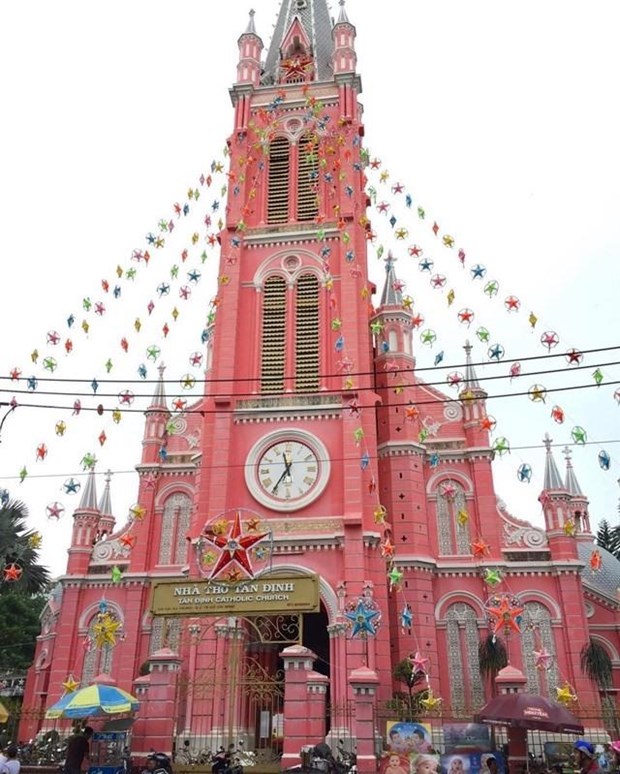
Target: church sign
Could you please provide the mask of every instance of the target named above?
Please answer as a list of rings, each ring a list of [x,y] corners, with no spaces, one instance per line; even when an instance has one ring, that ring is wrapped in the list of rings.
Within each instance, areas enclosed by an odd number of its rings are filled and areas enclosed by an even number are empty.
[[[242,615],[246,616],[285,613],[319,612],[319,580],[317,575],[301,576],[269,576],[233,583],[217,581],[192,580],[183,578],[154,581],[151,603],[151,613],[155,616],[179,616]]]

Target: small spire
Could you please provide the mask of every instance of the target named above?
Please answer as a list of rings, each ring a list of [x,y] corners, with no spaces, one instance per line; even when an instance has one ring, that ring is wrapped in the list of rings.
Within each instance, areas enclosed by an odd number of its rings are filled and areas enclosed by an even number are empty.
[[[161,409],[168,410],[164,381],[164,374],[166,366],[162,363],[158,366],[159,378],[149,409]]]
[[[88,475],[87,481],[84,489],[78,510],[98,510],[97,502],[96,487],[95,473],[93,469],[91,469]]]
[[[244,34],[251,34],[255,35],[257,34],[254,21],[255,11],[254,9],[250,9],[249,14],[249,20],[247,28]]]
[[[472,360],[471,353],[473,348],[469,340],[467,340],[463,348],[464,348],[466,355],[465,385],[465,389],[474,389],[481,390],[477,375]]]
[[[339,0],[339,4],[340,8],[339,15],[337,23],[350,23],[345,9],[345,0]]]
[[[544,478],[544,482],[543,486],[544,490],[554,490],[565,491],[565,487],[558,470],[552,452],[552,440],[547,432],[543,440],[547,452],[546,456]]]
[[[113,516],[111,501],[110,490],[110,485],[112,474],[111,470],[107,469],[105,476],[105,488],[99,504],[99,510],[102,516]]]
[[[577,480],[572,463],[571,454],[572,456],[572,450],[567,446],[562,450],[566,460],[566,477],[565,488],[572,496],[583,496],[583,493]]]
[[[402,306],[403,302],[402,291],[403,283],[398,280],[395,271],[395,263],[397,259],[389,251],[385,263],[386,279],[381,297],[380,306]]]

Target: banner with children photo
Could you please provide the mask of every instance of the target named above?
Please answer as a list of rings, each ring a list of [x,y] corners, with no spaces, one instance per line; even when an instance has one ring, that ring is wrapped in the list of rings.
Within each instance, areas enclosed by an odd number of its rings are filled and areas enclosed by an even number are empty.
[[[475,753],[463,753],[442,755],[440,758],[441,774],[506,774],[506,768],[504,758],[500,753],[477,752]]]
[[[429,753],[433,751],[431,728],[427,725],[414,722],[394,721],[387,722],[387,733],[386,743],[387,749],[391,752],[409,755],[414,755],[422,753]]]
[[[379,774],[438,774],[439,766],[439,756],[424,753],[414,754],[390,752],[383,757],[379,769]]]

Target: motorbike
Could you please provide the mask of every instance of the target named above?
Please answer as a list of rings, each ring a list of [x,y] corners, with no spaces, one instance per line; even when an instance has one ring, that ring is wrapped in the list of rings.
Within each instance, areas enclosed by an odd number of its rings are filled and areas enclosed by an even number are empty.
[[[233,743],[227,749],[220,747],[213,757],[211,769],[212,774],[244,774],[243,763],[243,756],[252,755],[246,752],[242,749],[240,750],[236,749]]]

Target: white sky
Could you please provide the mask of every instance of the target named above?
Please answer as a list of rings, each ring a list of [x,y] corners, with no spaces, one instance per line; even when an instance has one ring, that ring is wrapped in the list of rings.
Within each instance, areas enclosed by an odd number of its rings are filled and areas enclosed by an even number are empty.
[[[463,338],[475,340],[475,360],[487,357],[473,330],[482,323],[508,351],[503,364],[479,370],[479,375],[506,374],[513,360],[545,353],[537,339],[545,329],[559,332],[559,350],[619,346],[620,230],[620,116],[616,100],[619,60],[615,1],[520,3],[384,0],[380,4],[350,0],[346,10],[357,28],[359,65],[364,87],[366,146],[427,212],[427,221],[419,225],[410,211],[410,239],[395,244],[399,274],[439,340],[431,351],[416,342],[419,366],[429,366],[442,349],[445,364],[461,363]],[[163,355],[171,380],[190,370],[187,355],[201,349],[200,335],[217,268],[212,252],[190,302],[157,298],[156,290],[200,223],[215,194],[206,191],[185,221],[132,286],[123,279],[121,300],[104,297],[100,282],[116,283],[115,266],[130,267],[130,254],[172,209],[220,153],[233,122],[228,90],[235,77],[238,35],[245,29],[249,7],[255,7],[257,29],[268,44],[279,3],[275,0],[221,3],[204,0],[111,0],[99,2],[31,0],[6,7],[0,37],[2,144],[0,148],[0,211],[2,215],[1,400],[10,400],[16,387],[5,380],[15,365],[27,376],[44,373],[27,361],[34,347],[48,355],[44,340],[48,329],[67,337],[66,318],[75,313],[74,354],[54,353],[61,364],[54,377],[103,380],[108,356],[115,364],[110,376],[122,381],[111,393],[129,385],[150,344],[165,346],[160,330],[175,303],[182,312]],[[29,505],[31,526],[44,533],[43,557],[55,573],[63,571],[75,499],[63,495],[62,481],[81,472],[80,460],[86,451],[98,454],[98,470],[113,469],[112,500],[121,521],[135,497],[137,476],[130,471],[139,458],[143,417],[124,417],[118,428],[105,416],[22,408],[7,418],[0,443],[0,484]],[[488,402],[511,446],[535,446],[548,430],[557,443],[568,443],[573,425],[584,426],[594,444],[573,450],[578,480],[590,498],[593,519],[617,519],[619,465],[604,473],[596,460],[601,448],[617,458],[620,423],[613,385],[567,393],[535,405],[525,397]],[[495,463],[497,489],[515,515],[539,523],[544,453],[538,448],[515,451]],[[490,391],[526,390],[537,381],[547,387],[590,383],[597,364],[619,361],[617,351],[587,356],[583,373],[569,375],[561,358],[535,367],[562,369],[560,374],[498,381]],[[479,261],[500,284],[499,297],[489,301],[451,252],[436,245],[429,227],[434,219],[466,249],[468,263]],[[413,241],[425,247],[449,282],[443,293],[432,290],[405,249]],[[105,301],[108,311],[85,336],[80,327],[83,297]],[[456,323],[456,311],[466,305],[478,314],[470,332]],[[45,506],[57,499],[68,508],[60,523],[47,521]],[[515,470],[525,461],[535,468],[531,485],[518,483]],[[501,301],[512,293],[524,304],[518,315],[508,316]],[[70,406],[74,398],[54,399],[35,393],[27,401]],[[549,412],[555,402],[568,414],[564,426],[553,424]],[[619,366],[604,366],[605,382],[620,380]],[[83,405],[112,407],[113,399],[83,398]],[[132,337],[130,352],[124,356],[118,343],[123,334]],[[190,251],[189,268],[198,266],[202,244]],[[46,461],[35,462],[36,446],[50,447]],[[541,319],[534,334],[526,322],[530,310]],[[63,439],[53,433],[59,418],[69,426]],[[381,267],[370,250],[373,275],[381,282]],[[132,321],[139,316],[145,325],[139,336],[133,334]],[[24,463],[30,474],[21,486],[15,478]],[[99,449],[96,437],[104,427],[109,440]],[[447,310],[446,291],[452,286],[457,297]],[[145,306],[152,297],[157,305],[150,319]],[[373,211],[373,224],[387,220]],[[388,189],[379,198],[394,200]],[[445,380],[445,370],[431,380]]]

